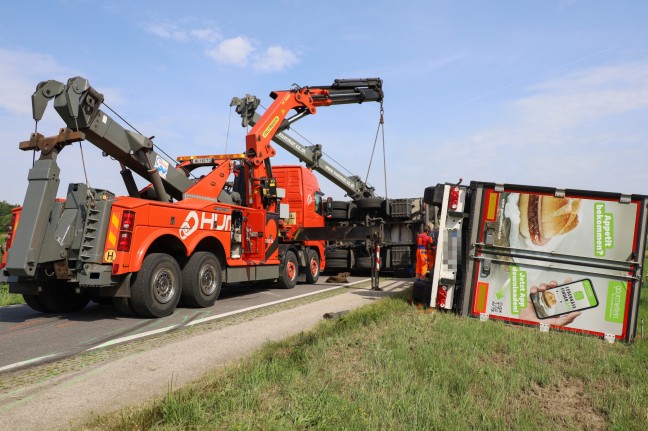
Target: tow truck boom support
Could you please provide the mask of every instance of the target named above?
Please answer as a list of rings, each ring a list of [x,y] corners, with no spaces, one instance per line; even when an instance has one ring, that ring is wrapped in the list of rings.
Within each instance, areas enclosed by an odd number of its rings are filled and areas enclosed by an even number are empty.
[[[178,200],[182,199],[182,194],[194,184],[181,172],[172,167],[168,169],[168,164],[154,151],[152,139],[135,132],[127,130],[99,109],[105,97],[92,87],[84,77],[69,78],[67,84],[52,80],[41,82],[32,96],[32,105],[33,117],[37,122],[41,120],[49,100],[54,99],[54,107],[69,129],[84,132],[86,139],[122,164],[153,184],[160,200],[167,201],[172,197]],[[158,170],[161,165],[165,175],[160,176]],[[127,188],[131,190],[135,189],[127,184]]]

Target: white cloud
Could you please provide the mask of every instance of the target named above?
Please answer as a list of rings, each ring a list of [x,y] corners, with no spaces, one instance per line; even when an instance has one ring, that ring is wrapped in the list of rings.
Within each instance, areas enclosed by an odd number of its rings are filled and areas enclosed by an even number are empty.
[[[31,114],[31,101],[30,97],[39,82],[45,80],[70,76],[70,72],[56,63],[53,57],[45,54],[22,51],[16,51],[0,48],[0,95],[0,109],[6,110],[9,114],[18,115]]]
[[[601,118],[609,117],[648,106],[648,64],[633,63],[592,69],[571,74],[556,80],[548,81],[530,88],[537,93],[532,96],[513,102],[513,107],[527,122],[543,129],[560,130],[596,121]]]
[[[298,63],[298,57],[294,51],[279,46],[270,46],[255,60],[254,69],[260,72],[269,72],[282,71]]]
[[[144,24],[144,30],[148,33],[166,39],[184,42],[195,40],[203,42],[215,42],[223,38],[218,30],[212,26],[206,26],[194,27],[193,25],[195,20],[191,19],[186,19],[175,22],[171,21],[157,22],[153,22]]]
[[[201,28],[197,29],[189,30],[189,34],[194,38],[201,41],[210,42],[215,42],[223,38],[219,31],[211,28]]]
[[[227,64],[231,65],[244,66],[248,63],[251,54],[255,51],[254,42],[245,36],[238,36],[238,37],[227,39],[221,42],[214,48],[207,51],[207,55],[211,58],[222,64]]]
[[[438,154],[452,154],[452,159],[461,162],[448,164],[439,164],[437,175],[448,180],[461,176],[467,179],[561,187],[625,192],[646,193],[646,175],[638,162],[648,159],[648,130],[643,119],[648,112],[648,62],[613,65],[583,70],[540,83],[527,89],[531,95],[506,103],[501,119],[490,128],[445,141],[434,150]]]
[[[205,50],[205,55],[220,64],[233,66],[244,67],[252,62],[254,70],[261,73],[268,73],[286,70],[299,62],[298,56],[295,51],[276,45],[270,46],[262,52],[258,52],[260,43],[249,37],[242,35],[235,37],[225,38],[213,24],[203,25],[195,25],[199,20],[191,17],[174,21],[168,20],[160,22],[151,22],[143,25],[143,29],[148,33],[164,39],[182,42],[200,42],[212,46]]]
[[[160,37],[164,39],[169,39],[183,42],[188,40],[189,36],[187,31],[179,28],[176,24],[168,22],[163,23],[149,23],[144,26],[144,30],[149,33],[156,36]]]

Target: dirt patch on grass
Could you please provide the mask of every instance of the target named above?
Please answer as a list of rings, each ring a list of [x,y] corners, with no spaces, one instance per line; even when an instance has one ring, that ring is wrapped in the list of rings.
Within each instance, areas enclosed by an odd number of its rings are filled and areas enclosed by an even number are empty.
[[[607,429],[605,417],[598,411],[594,408],[593,404],[584,389],[583,382],[578,380],[568,380],[563,384],[559,385],[550,385],[545,388],[535,383],[527,393],[528,401],[530,401],[540,409],[547,418],[547,423],[562,424],[575,426],[579,429],[591,431],[594,430],[603,430]]]

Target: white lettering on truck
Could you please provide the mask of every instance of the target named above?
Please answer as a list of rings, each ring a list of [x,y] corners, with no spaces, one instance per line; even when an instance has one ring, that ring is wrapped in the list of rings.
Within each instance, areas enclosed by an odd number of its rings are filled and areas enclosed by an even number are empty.
[[[198,228],[202,229],[222,231],[226,231],[230,229],[231,215],[224,214],[200,212],[200,216],[197,211],[190,211],[179,229],[179,235],[183,240],[186,239],[194,233]]]

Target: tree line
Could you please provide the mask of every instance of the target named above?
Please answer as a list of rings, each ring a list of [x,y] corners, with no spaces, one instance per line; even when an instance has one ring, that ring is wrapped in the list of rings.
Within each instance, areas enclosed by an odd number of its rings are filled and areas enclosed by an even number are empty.
[[[19,205],[10,204],[4,200],[0,202],[0,233],[4,233],[8,231],[11,218],[11,210]]]

